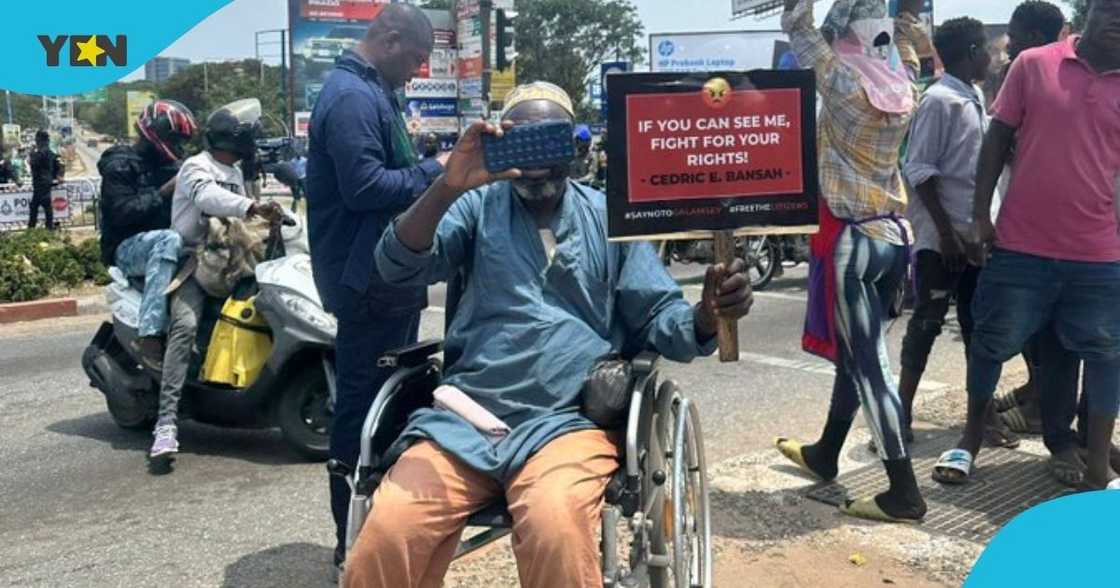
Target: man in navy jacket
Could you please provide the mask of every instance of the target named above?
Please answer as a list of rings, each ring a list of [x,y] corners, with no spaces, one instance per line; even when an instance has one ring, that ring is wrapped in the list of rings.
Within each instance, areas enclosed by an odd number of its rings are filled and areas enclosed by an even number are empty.
[[[394,92],[418,72],[433,47],[432,26],[422,11],[408,4],[389,4],[381,12],[357,47],[341,55],[324,85],[312,113],[307,173],[309,232],[314,278],[325,308],[337,317],[336,362],[336,397],[331,438],[331,457],[354,466],[357,460],[361,425],[376,393],[389,373],[376,367],[376,359],[385,352],[417,341],[420,311],[428,304],[424,286],[389,286],[378,273],[374,261],[375,247],[392,218],[406,209],[443,171],[442,157],[418,161]],[[337,532],[336,565],[342,560],[349,491],[343,480],[331,479],[331,504]]]

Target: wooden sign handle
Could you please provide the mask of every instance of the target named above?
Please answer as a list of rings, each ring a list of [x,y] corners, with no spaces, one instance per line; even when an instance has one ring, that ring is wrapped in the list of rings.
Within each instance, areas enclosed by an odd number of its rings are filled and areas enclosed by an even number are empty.
[[[738,321],[720,317],[718,321],[718,333],[719,357],[721,362],[738,362],[739,355]],[[727,230],[714,232],[714,246],[715,262],[729,269],[735,258],[735,241],[733,231]]]

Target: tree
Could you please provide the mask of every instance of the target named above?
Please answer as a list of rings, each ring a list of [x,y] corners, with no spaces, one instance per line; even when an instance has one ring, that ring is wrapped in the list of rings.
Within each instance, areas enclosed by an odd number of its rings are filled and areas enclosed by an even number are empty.
[[[581,119],[594,118],[594,110],[584,107],[587,81],[598,72],[599,65],[606,60],[626,60],[638,65],[644,57],[640,42],[643,28],[635,7],[629,0],[519,0],[516,24],[517,75],[519,83],[541,80],[555,83],[565,89],[577,106]]]
[[[1073,30],[1078,31],[1083,30],[1087,14],[1088,6],[1087,0],[1063,0],[1068,4],[1073,7],[1075,13],[1071,22]]]

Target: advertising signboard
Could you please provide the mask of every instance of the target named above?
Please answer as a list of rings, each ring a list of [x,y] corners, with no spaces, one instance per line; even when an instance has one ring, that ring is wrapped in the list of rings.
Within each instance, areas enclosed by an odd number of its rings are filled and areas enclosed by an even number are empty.
[[[307,137],[309,134],[309,127],[311,115],[311,112],[307,111],[303,111],[295,113],[294,135],[298,137]]]
[[[623,73],[630,71],[630,63],[623,61],[610,62],[602,63],[600,67],[600,74],[598,88],[598,99],[603,120],[608,119],[607,95],[606,91],[607,83],[607,77],[612,74]],[[593,100],[597,98],[593,97]]]
[[[766,69],[771,67],[775,41],[787,41],[787,36],[780,31],[743,31],[737,32],[689,33],[666,33],[649,35],[651,72],[747,71],[754,69]]]
[[[2,143],[5,148],[17,148],[20,144],[21,129],[20,125],[14,124],[8,124],[6,123],[2,125],[2,131],[0,131],[0,143]],[[0,153],[0,157],[4,154]]]
[[[292,90],[295,132],[296,136],[305,136],[307,123],[300,119],[301,114],[311,112],[325,82],[334,66],[336,60],[344,51],[355,48],[364,37],[372,21],[390,0],[289,0],[289,8]],[[446,11],[426,11],[434,28],[434,45],[429,60],[421,66],[418,78],[408,82],[405,91],[406,98],[453,99],[457,97],[458,54],[455,27],[451,13]],[[445,117],[455,118],[458,112],[452,112]],[[480,63],[476,75],[482,75]]]
[[[416,78],[406,83],[405,90],[406,97],[411,98],[457,98],[459,89],[458,81],[453,78]]]
[[[817,224],[816,95],[813,72],[804,70],[782,71],[759,70],[747,72],[615,74],[608,88],[610,137],[608,156],[613,168],[621,171],[608,177],[608,234],[613,239],[695,237],[696,232],[732,230],[739,234],[812,232]]]
[[[134,123],[138,118],[143,109],[156,100],[156,95],[148,91],[127,91],[126,96],[126,126],[127,136],[131,139],[136,139],[137,135],[137,131]]]

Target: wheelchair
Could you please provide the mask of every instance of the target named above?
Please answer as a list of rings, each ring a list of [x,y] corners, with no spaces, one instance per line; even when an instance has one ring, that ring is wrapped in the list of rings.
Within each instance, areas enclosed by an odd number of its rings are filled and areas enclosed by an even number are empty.
[[[605,489],[600,548],[603,582],[606,587],[709,588],[712,582],[712,541],[706,463],[698,409],[671,379],[658,383],[658,355],[645,351],[630,360],[632,374],[630,400],[622,462]],[[379,366],[396,370],[377,394],[362,428],[359,463],[355,467],[330,459],[327,471],[346,480],[351,490],[345,547],[349,554],[372,507],[372,495],[392,464],[383,458],[404,429],[412,411],[432,405],[432,393],[441,381],[444,362],[450,366],[455,358],[444,356],[442,362],[437,356],[444,348],[441,340],[430,340],[388,353],[379,359]],[[502,497],[469,517],[466,527],[480,530],[460,542],[454,557],[464,556],[510,534],[513,522]],[[451,323],[458,288],[449,283],[446,325]]]

